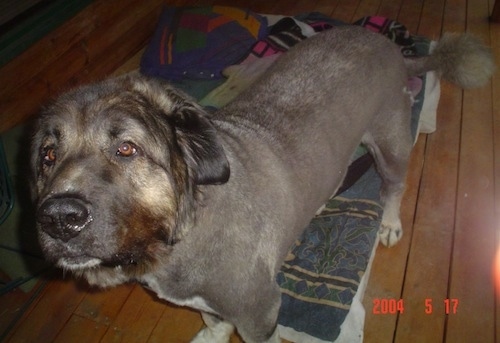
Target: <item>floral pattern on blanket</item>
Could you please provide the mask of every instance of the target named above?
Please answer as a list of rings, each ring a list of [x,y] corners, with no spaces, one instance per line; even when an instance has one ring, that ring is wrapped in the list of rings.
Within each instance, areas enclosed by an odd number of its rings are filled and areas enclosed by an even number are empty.
[[[368,264],[374,246],[382,212],[382,207],[377,201],[378,196],[377,192],[380,181],[374,170],[371,170],[346,192],[330,200],[323,211],[313,219],[304,233],[291,249],[277,277],[277,281],[282,292],[282,304],[279,317],[279,324],[284,327],[288,327],[324,341],[334,341],[340,333],[340,325],[344,321]],[[356,198],[366,193],[366,198]]]
[[[295,246],[291,250],[278,275],[277,280],[284,293],[305,298],[313,298],[315,302],[329,304],[342,307],[349,303],[342,295],[346,289],[354,294],[359,284],[360,271],[366,267],[375,239],[373,227],[378,225],[382,209],[377,203],[363,200],[352,200],[338,197],[331,200],[323,212],[312,221],[302,241],[297,241]],[[296,278],[299,274],[301,279]]]

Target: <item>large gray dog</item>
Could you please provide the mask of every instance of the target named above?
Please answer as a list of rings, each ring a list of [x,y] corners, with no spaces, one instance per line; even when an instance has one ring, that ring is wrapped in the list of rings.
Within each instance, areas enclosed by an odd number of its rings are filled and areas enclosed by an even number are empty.
[[[207,327],[196,336],[195,342],[226,342],[235,327],[246,342],[278,342],[276,326],[281,297],[275,277],[289,248],[317,211],[341,184],[353,153],[360,142],[366,144],[373,155],[383,182],[381,193],[385,203],[380,232],[381,242],[388,246],[396,245],[402,234],[399,212],[412,140],[410,133],[410,109],[412,100],[407,88],[408,77],[434,70],[463,87],[480,86],[488,80],[494,68],[490,51],[468,36],[447,35],[437,46],[432,56],[419,59],[404,59],[396,45],[382,36],[357,27],[343,27],[319,34],[299,44],[278,60],[254,86],[221,110],[210,116],[190,99],[161,81],[134,74],[80,88],[65,94],[44,110],[39,118],[34,136],[32,165],[36,175],[34,188],[40,241],[47,258],[63,268],[85,277],[92,285],[109,286],[133,280],[142,282],[164,299],[202,311]]]

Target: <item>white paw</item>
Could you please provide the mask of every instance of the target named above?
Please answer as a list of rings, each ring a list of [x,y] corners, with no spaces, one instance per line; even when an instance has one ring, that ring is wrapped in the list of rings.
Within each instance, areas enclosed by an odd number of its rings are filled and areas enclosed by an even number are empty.
[[[401,224],[398,220],[394,223],[389,223],[382,221],[380,228],[378,232],[379,237],[382,244],[387,247],[391,247],[398,243],[402,237],[403,232]]]
[[[211,328],[207,327],[198,332],[198,333],[191,341],[191,343],[225,343],[229,342],[231,333],[233,332],[234,328],[230,323],[222,322]]]

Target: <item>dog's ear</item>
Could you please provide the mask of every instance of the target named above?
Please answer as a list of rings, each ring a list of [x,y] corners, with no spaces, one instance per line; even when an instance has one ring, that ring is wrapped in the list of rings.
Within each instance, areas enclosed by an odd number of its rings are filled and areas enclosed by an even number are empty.
[[[147,77],[139,73],[131,73],[123,77],[124,81],[130,83],[132,89],[147,98],[166,114],[167,119],[174,129],[177,142],[182,153],[192,179],[199,185],[220,184],[227,182],[230,174],[229,164],[223,148],[217,136],[216,131],[205,112],[180,91],[173,88],[166,82],[160,79]]]
[[[178,143],[190,172],[193,179],[198,185],[222,184],[228,181],[230,174],[230,168],[226,155],[217,135],[216,131],[212,124],[207,117],[196,108],[186,107],[181,107],[170,117],[175,128]]]

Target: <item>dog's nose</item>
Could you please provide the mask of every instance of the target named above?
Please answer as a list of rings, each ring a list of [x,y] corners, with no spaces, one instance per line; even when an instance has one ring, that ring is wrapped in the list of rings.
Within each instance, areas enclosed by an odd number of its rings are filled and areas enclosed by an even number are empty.
[[[63,197],[59,198],[52,198],[45,200],[39,208],[36,216],[42,230],[44,231],[52,237],[66,242],[80,234],[80,233],[87,225],[91,220],[89,205],[81,199],[68,197]]]

